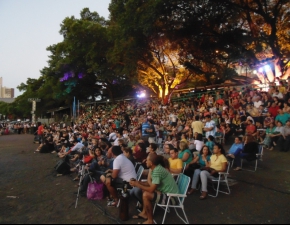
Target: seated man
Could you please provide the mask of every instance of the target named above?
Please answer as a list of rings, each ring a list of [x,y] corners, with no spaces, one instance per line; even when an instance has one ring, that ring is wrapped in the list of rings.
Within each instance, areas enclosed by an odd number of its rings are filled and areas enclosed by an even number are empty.
[[[169,168],[170,173],[174,174],[178,174],[182,173],[183,166],[183,162],[182,160],[178,158],[178,150],[176,149],[171,149],[170,152],[170,158],[168,159],[170,167]]]
[[[235,142],[231,147],[229,151],[226,156],[229,159],[227,160],[231,160],[236,157],[235,156],[235,155],[240,148],[241,151],[244,147],[243,143],[242,142],[242,138],[240,137],[236,137],[235,140]]]
[[[282,131],[282,133],[281,131],[282,136],[280,136],[280,138],[278,142],[278,146],[281,152],[288,152],[290,147],[289,148],[290,144],[290,121],[289,119],[286,123],[286,125]]]
[[[144,224],[154,224],[153,217],[153,211],[152,202],[163,204],[166,204],[168,197],[166,194],[167,193],[179,194],[179,190],[177,185],[172,175],[165,168],[161,166],[162,160],[163,162],[163,157],[155,154],[150,154],[147,158],[147,167],[151,169],[151,174],[150,174],[152,181],[151,183],[146,183],[146,184],[136,181],[131,180],[130,183],[131,186],[140,188],[143,192],[143,209],[141,213],[136,217],[143,218],[147,220]],[[171,198],[171,204],[178,204],[178,200],[174,198]]]
[[[113,158],[115,158],[113,162],[113,170],[111,169],[107,170],[105,175],[102,175],[100,179],[106,186],[109,192],[113,199],[113,200],[108,203],[108,206],[116,207],[118,202],[117,188],[123,188],[123,182],[125,181],[129,182],[132,178],[136,179],[137,175],[133,164],[132,163],[123,153],[120,146],[113,146],[112,148],[112,152]]]

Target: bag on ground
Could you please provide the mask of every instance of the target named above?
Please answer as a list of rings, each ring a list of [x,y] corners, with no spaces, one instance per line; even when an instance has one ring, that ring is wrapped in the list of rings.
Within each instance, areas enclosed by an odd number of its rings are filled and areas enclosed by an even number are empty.
[[[104,191],[103,193],[104,184],[100,182],[101,183],[99,183],[95,181],[91,181],[88,185],[87,194],[87,198],[90,200],[99,200],[103,199],[103,195]]]

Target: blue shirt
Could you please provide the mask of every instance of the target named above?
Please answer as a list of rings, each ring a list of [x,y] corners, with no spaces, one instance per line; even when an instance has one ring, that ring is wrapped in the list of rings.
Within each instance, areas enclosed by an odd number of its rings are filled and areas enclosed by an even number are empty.
[[[239,149],[243,149],[244,147],[242,143],[238,144],[234,143],[231,147],[229,151],[229,154],[233,154]]]
[[[145,123],[143,123],[142,126],[142,136],[146,136],[150,135],[145,132],[147,128],[148,130],[150,127],[149,123],[147,122]]]
[[[209,149],[212,153],[215,143],[211,141],[208,141],[208,143],[207,141],[205,145],[208,146]]]
[[[200,153],[199,156],[197,157],[199,157],[198,161],[201,167],[205,167],[206,165],[205,161],[203,161],[202,156]],[[206,158],[206,159],[209,163],[210,160],[210,157],[212,156],[208,155]]]

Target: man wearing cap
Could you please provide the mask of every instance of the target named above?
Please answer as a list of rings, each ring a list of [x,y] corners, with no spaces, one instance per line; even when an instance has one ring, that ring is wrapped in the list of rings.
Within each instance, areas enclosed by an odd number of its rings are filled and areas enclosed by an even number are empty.
[[[278,142],[278,146],[281,152],[285,152],[289,151],[290,147],[290,121],[289,119],[286,123],[286,125],[282,131],[281,133],[282,135],[279,140]]]

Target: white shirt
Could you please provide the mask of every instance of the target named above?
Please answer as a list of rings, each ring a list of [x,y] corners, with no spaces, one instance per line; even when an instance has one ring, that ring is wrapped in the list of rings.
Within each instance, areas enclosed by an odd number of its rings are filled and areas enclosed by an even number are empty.
[[[129,182],[131,178],[132,178],[136,179],[137,177],[133,163],[125,156],[122,154],[118,156],[117,156],[113,163],[113,170],[119,170],[119,172],[118,177],[128,182]]]
[[[79,151],[81,149],[83,149],[81,148],[85,146],[81,143],[77,143],[72,149],[71,151],[74,152],[75,151]]]
[[[170,117],[171,122],[174,122],[174,124],[177,120],[177,116],[173,114],[170,114],[169,119]]]
[[[115,146],[119,146],[119,142],[118,144],[119,138],[116,138],[113,145]]]
[[[195,140],[194,143],[196,147],[196,150],[200,152],[203,146],[204,146],[204,142],[197,140]]]
[[[260,101],[256,102],[254,102],[254,107],[258,109],[263,103]]]
[[[215,136],[216,130],[216,126],[214,121],[213,120],[209,122],[206,122],[205,127],[206,128],[213,128],[213,130],[209,131],[206,132],[206,137],[207,139],[210,135]]]
[[[115,140],[117,138],[116,133],[112,132],[109,136],[109,140]]]

